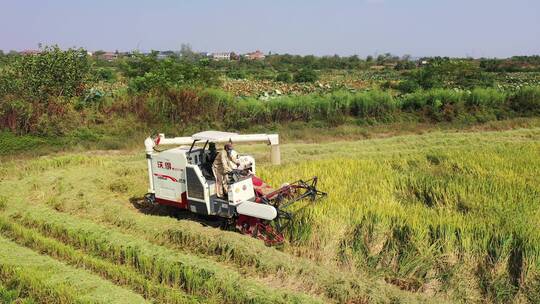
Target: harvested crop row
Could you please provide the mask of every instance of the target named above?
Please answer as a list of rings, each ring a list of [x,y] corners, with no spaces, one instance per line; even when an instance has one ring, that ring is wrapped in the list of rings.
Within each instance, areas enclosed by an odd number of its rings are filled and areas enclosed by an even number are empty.
[[[402,299],[404,303],[409,300],[422,302],[428,299],[422,295],[407,293],[374,277],[362,276],[354,272],[345,272],[338,268],[331,268],[317,265],[312,261],[304,258],[300,258],[266,246],[258,240],[248,237],[243,237],[234,232],[230,232],[207,228],[190,221],[178,221],[171,218],[142,216],[119,209],[114,217],[107,214],[91,215],[94,221],[98,215],[100,221],[112,229],[121,228],[123,233],[135,235],[155,244],[214,257],[220,261],[233,263],[237,267],[245,269],[249,268],[264,276],[270,274],[279,276],[281,281],[287,281],[302,285],[302,290],[309,290],[315,294],[322,294],[326,297],[340,303],[355,302],[390,302],[397,298]],[[155,228],[159,222],[159,229]]]
[[[146,276],[172,286],[178,286],[189,293],[209,298],[219,298],[222,303],[313,303],[319,300],[304,295],[287,292],[277,291],[243,278],[235,271],[225,268],[213,262],[158,246],[142,240],[138,240],[124,234],[108,230],[91,222],[72,218],[66,215],[40,208],[27,210],[12,217],[25,225],[35,228],[48,235],[85,251],[102,257],[114,262],[132,266]]]
[[[72,268],[49,257],[43,256],[27,248],[22,247],[0,236],[0,281],[6,281],[13,282],[28,291],[29,295],[43,303],[147,303],[141,296],[117,286],[99,277],[79,269]]]
[[[225,262],[235,268],[240,268],[240,272],[255,273],[274,288],[292,289],[311,294],[316,296],[320,295],[336,302],[359,302],[367,300],[378,302],[388,302],[395,298],[406,299],[427,299],[421,295],[404,292],[378,278],[348,271],[329,265],[316,265],[313,261],[303,258],[299,258],[265,246],[257,240],[241,236],[236,233],[201,227],[200,224],[189,221],[180,221],[168,217],[143,215],[132,209],[121,208],[110,204],[112,198],[92,197],[92,204],[82,204],[76,201],[82,199],[67,194],[64,187],[63,193],[46,194],[46,197],[53,197],[59,201],[67,195],[69,201],[62,202],[62,209],[79,217],[85,217],[91,221],[114,230],[119,230],[136,238],[144,238],[149,242],[175,249],[208,256],[212,259]],[[135,176],[133,164],[139,164],[139,158],[122,156],[121,160],[122,170],[115,170],[111,165],[120,163],[116,161],[103,161],[103,167],[90,163],[83,163],[85,172],[92,175],[92,170],[98,170],[97,175],[101,181],[111,178],[102,176],[103,172],[123,172],[127,170]],[[71,171],[76,171],[75,176],[80,176],[81,167],[67,168],[61,167],[63,180],[57,179],[50,189],[59,189],[63,187],[64,181],[71,180]],[[29,177],[29,184],[34,190],[46,186],[38,185],[55,175],[58,170],[53,169],[47,173],[48,178],[33,180]],[[25,204],[17,199],[7,201],[9,211],[26,209]],[[85,192],[93,192],[95,186],[91,184],[78,185],[76,189],[86,189]],[[10,180],[1,186],[10,194]],[[54,208],[48,201],[44,203]],[[34,198],[30,198],[35,202],[40,202]]]
[[[26,290],[17,285],[17,282],[8,282],[4,284],[0,281],[0,303],[11,304],[32,304],[37,302],[32,298],[26,296]]]
[[[178,303],[197,303],[197,300],[189,297],[178,290],[164,286],[147,279],[142,275],[131,268],[123,265],[114,264],[95,257],[84,254],[84,253],[58,241],[44,236],[33,230],[28,229],[16,223],[11,222],[3,216],[0,216],[0,227],[3,236],[19,244],[61,260],[65,261],[69,264],[75,266],[82,266],[117,284],[125,286],[141,294],[147,299],[155,302]]]

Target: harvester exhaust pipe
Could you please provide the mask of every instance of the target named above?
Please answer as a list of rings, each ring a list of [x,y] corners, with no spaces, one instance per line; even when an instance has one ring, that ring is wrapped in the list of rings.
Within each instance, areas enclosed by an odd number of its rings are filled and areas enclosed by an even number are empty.
[[[280,156],[280,149],[279,144],[274,144],[276,145],[271,145],[271,163],[274,165],[278,165],[281,163]]]

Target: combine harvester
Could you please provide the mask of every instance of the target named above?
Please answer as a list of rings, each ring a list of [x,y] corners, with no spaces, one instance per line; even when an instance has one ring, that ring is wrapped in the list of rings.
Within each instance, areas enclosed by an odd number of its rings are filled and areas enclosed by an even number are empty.
[[[215,177],[212,171],[212,165],[217,154],[216,143],[242,143],[265,142],[271,146],[271,162],[276,165],[280,164],[279,136],[275,134],[259,134],[241,135],[233,133],[214,131],[205,131],[186,137],[166,138],[163,133],[145,140],[146,155],[148,164],[149,190],[145,197],[146,202],[155,205],[166,205],[188,210],[197,214],[227,218],[227,223],[241,232],[263,240],[268,245],[275,245],[283,243],[284,239],[282,232],[292,218],[292,213],[285,210],[294,203],[306,198],[312,202],[327,194],[317,190],[317,176],[307,181],[299,180],[285,185],[275,190],[255,175],[255,159],[247,155],[239,156],[240,168],[229,174],[227,197],[219,198],[216,194],[216,186]],[[157,150],[159,145],[176,145],[176,148]]]

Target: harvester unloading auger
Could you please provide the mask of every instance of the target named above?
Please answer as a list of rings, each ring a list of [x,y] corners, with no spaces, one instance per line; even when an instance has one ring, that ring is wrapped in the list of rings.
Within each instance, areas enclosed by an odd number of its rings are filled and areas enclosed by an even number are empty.
[[[149,179],[149,191],[145,197],[146,201],[152,204],[166,205],[188,210],[194,213],[224,218],[240,232],[263,240],[268,245],[281,244],[284,240],[282,232],[292,218],[292,214],[288,208],[296,202],[307,199],[311,202],[327,194],[317,190],[317,176],[305,181],[301,180],[286,184],[276,190],[255,175],[255,159],[248,155],[239,156],[240,167],[229,175],[227,197],[221,198],[216,195],[215,177],[212,171],[212,164],[217,154],[216,143],[226,143],[267,142],[271,147],[271,164],[280,164],[279,138],[277,134],[259,134],[241,135],[234,133],[214,131],[205,131],[186,137],[167,138],[162,134],[147,138],[145,142]],[[163,150],[155,149],[159,145],[181,145],[174,148]]]

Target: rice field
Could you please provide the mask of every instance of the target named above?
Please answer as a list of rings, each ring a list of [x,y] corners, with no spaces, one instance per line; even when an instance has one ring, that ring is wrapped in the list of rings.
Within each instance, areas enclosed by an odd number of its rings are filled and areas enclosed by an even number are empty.
[[[86,153],[66,153],[28,159],[3,161],[0,170],[0,296],[8,302],[20,299],[29,303],[139,303],[452,303],[537,303],[540,299],[540,234],[537,229],[540,216],[540,128],[503,131],[457,133],[441,132],[357,141],[317,143],[286,143],[281,146],[283,166],[269,166],[267,146],[238,146],[240,152],[253,154],[259,162],[258,174],[275,186],[300,178],[319,176],[321,189],[330,193],[327,198],[299,213],[286,233],[288,242],[281,248],[268,248],[260,241],[233,232],[207,226],[182,213],[174,215],[163,210],[149,212],[137,205],[147,188],[147,177],[143,151],[90,151]]]

